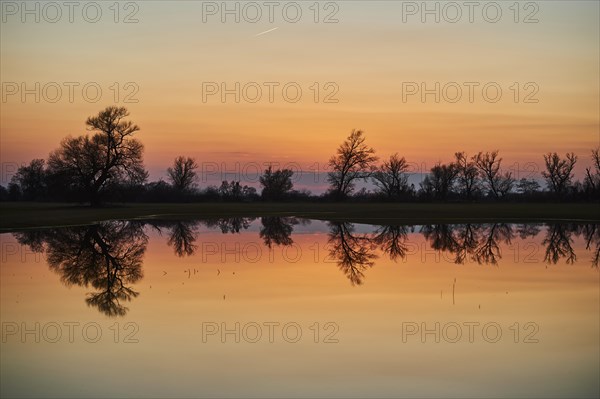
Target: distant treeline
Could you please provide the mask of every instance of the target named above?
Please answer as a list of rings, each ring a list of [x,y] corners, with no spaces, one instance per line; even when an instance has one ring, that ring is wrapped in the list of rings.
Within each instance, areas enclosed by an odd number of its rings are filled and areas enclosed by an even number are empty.
[[[456,152],[451,162],[434,165],[418,186],[408,183],[410,165],[405,158],[396,153],[381,161],[374,149],[365,143],[366,138],[362,130],[353,130],[329,160],[328,191],[321,195],[312,195],[308,190],[294,190],[292,170],[267,168],[260,178],[260,190],[237,181],[223,181],[220,186],[199,187],[197,183],[198,164],[194,158],[179,156],[167,170],[167,181],[148,182],[148,174],[143,164],[143,144],[132,136],[139,130],[138,126],[125,119],[130,115],[125,108],[112,106],[87,119],[86,123],[92,135],[65,138],[46,160],[36,159],[18,169],[7,187],[0,186],[0,201],[52,201],[85,202],[95,206],[105,202],[174,202],[213,201],[348,201],[598,201],[600,197],[600,147],[591,150],[592,167],[586,168],[583,182],[574,180],[573,170],[578,158],[574,153],[568,153],[563,157],[556,153],[543,154],[545,170],[540,173],[546,184],[543,188],[536,179],[528,178],[516,179],[511,172],[503,170],[499,151],[480,152],[470,156],[463,152]],[[373,191],[363,188],[356,191],[356,182],[369,181],[376,187]]]

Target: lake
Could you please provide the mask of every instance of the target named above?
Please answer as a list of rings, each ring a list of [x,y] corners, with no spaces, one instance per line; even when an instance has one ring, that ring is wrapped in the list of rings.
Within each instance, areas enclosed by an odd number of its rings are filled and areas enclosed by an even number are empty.
[[[163,220],[110,221],[94,225],[36,230],[1,234],[2,256],[0,269],[2,338],[0,361],[1,396],[6,397],[525,397],[598,397],[600,368],[600,225],[553,222],[534,224],[481,224],[381,226],[300,219],[292,217],[210,219],[193,221]]]

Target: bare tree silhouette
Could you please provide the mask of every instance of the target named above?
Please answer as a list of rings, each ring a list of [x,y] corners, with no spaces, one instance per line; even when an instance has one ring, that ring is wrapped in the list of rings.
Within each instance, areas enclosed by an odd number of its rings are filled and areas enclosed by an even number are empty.
[[[167,173],[173,187],[179,192],[184,192],[194,188],[196,182],[198,165],[194,158],[179,156],[174,161],[173,166],[167,169]]]
[[[333,171],[328,173],[328,180],[331,185],[331,192],[336,199],[342,199],[351,194],[354,189],[354,182],[358,179],[369,178],[372,164],[378,159],[375,155],[375,150],[365,144],[365,137],[363,131],[359,130],[353,130],[346,140],[340,146],[337,151],[337,155],[333,156],[329,161],[329,165]]]
[[[499,151],[494,151],[485,153],[481,152],[474,156],[473,160],[480,173],[480,174],[486,185],[489,193],[493,194],[495,198],[503,197],[510,192],[515,181],[510,171],[502,174],[501,167],[502,158],[498,158]]]
[[[469,159],[469,158],[465,152],[455,152],[455,162],[457,173],[457,181],[460,192],[464,195],[466,199],[472,199],[474,195],[479,189],[479,174],[474,158]]]
[[[398,199],[405,193],[408,191],[408,174],[409,166],[404,157],[400,158],[396,152],[385,162],[373,171],[372,176],[373,182],[379,189],[379,191],[389,199]]]
[[[594,194],[600,191],[600,146],[591,151],[592,167],[586,167],[586,174],[584,182],[584,185],[587,190]]]
[[[544,159],[546,168],[546,171],[542,171],[542,175],[547,181],[548,188],[558,196],[563,196],[569,187],[570,187],[573,176],[572,172],[578,157],[573,153],[567,153],[565,158],[563,159],[555,152],[544,155]]]

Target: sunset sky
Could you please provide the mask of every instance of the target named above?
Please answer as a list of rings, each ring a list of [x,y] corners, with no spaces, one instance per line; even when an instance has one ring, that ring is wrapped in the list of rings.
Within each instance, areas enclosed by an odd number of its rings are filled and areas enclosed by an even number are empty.
[[[40,23],[35,23],[35,15],[21,14],[21,2],[2,2],[1,57],[2,104],[0,134],[3,185],[10,179],[11,165],[46,157],[64,136],[85,134],[85,118],[114,103],[126,106],[141,129],[138,137],[145,145],[145,162],[153,180],[162,177],[175,156],[184,155],[234,171],[237,163],[293,165],[322,172],[329,157],[353,128],[366,130],[368,143],[384,158],[395,152],[428,169],[437,161],[450,161],[455,150],[471,152],[499,149],[508,167],[518,161],[520,170],[530,160],[542,167],[542,154],[549,151],[574,152],[581,158],[576,170],[578,178],[589,161],[590,150],[600,144],[599,2],[538,1],[536,9],[520,4],[517,24],[513,2],[500,2],[502,15],[497,23],[486,22],[496,11],[475,8],[471,24],[466,7],[460,20],[451,24],[455,9],[440,10],[440,22],[406,6],[423,3],[363,1],[319,3],[318,24],[315,20],[314,2],[297,2],[303,14],[296,23],[290,22],[296,11],[281,1],[269,22],[268,9],[259,1],[263,16],[254,23],[255,10],[240,2],[240,23],[234,22],[235,15],[221,15],[222,2],[178,1],[122,2],[116,17],[113,2],[98,2],[102,14],[97,23],[86,22],[96,14],[83,2],[74,11],[72,24],[65,6],[60,17],[43,2],[39,3]],[[455,81],[463,89],[462,96],[454,104],[443,97],[436,104],[432,93],[422,102],[419,94],[402,99],[406,82],[425,83],[429,88]],[[262,98],[254,103],[245,101],[255,93],[251,86],[237,104],[232,93],[222,103],[220,93],[203,98],[203,86],[225,83],[229,89],[255,81],[262,89]],[[484,100],[481,87],[491,82],[502,89],[502,98],[493,104]],[[96,103],[84,99],[81,86],[95,81],[103,91]],[[297,103],[286,102],[281,88],[292,81],[303,90]],[[40,101],[36,104],[34,93],[21,97],[22,82],[32,89],[40,82]],[[53,84],[43,93],[42,87],[52,81],[62,87],[62,96],[56,102]],[[468,101],[468,89],[463,82],[476,82],[473,102]],[[265,82],[277,82],[272,103]],[[66,82],[78,83],[71,103]],[[125,102],[125,97],[137,87],[136,103]],[[325,96],[335,91],[336,103],[324,103]],[[537,103],[525,103],[525,98],[534,91]],[[523,23],[529,14],[538,23]],[[122,23],[128,15],[138,23]],[[323,23],[328,15],[338,23]],[[319,88],[319,99],[315,100],[315,81]],[[514,82],[520,87],[516,103]],[[120,98],[114,98],[117,85]]]

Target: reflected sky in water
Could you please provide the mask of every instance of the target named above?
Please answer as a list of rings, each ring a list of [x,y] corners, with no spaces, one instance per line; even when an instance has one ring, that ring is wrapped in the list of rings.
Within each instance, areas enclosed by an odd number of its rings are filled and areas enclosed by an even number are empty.
[[[554,223],[538,224],[482,224],[377,226],[307,220],[290,217],[265,217],[198,220],[111,221],[93,225],[2,234],[1,294],[2,334],[2,396],[159,396],[198,397],[282,396],[395,397],[599,396],[599,278],[600,226],[591,224]],[[275,330],[293,322],[302,335],[296,343]],[[101,331],[102,337],[93,342],[79,330],[91,322]],[[493,343],[481,329],[488,325],[499,329],[500,337]],[[451,343],[450,330],[460,326],[462,337]],[[258,325],[262,336],[255,341],[246,335]],[[48,337],[60,325],[61,338]],[[71,343],[66,325],[74,325]],[[474,322],[472,341],[466,336]]]

